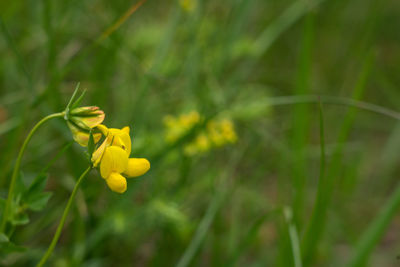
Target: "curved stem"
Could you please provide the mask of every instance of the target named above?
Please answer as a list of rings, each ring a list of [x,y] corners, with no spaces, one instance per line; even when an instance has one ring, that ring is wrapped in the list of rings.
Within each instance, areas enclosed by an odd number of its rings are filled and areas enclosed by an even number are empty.
[[[37,267],[43,266],[44,264],[51,255],[56,245],[61,233],[63,227],[67,216],[69,212],[70,208],[76,194],[77,190],[79,187],[83,179],[90,170],[91,170],[92,166],[89,166],[81,175],[76,183],[65,208],[63,214],[56,231],[50,244],[46,252],[40,261],[37,265]]]
[[[396,111],[374,104],[367,102],[357,100],[350,98],[339,97],[319,95],[296,95],[294,96],[284,96],[274,97],[268,98],[269,105],[273,106],[278,105],[284,105],[314,103],[325,103],[334,105],[338,105],[354,107],[372,112],[386,116],[400,121],[400,113]]]
[[[59,112],[61,113],[55,113],[47,116],[40,120],[32,129],[29,133],[24,142],[19,152],[13,171],[9,188],[8,195],[5,206],[3,215],[1,221],[0,228],[0,232],[4,232],[8,216],[9,210],[12,200],[17,176],[19,171],[22,158],[22,157],[27,146],[29,142],[33,135],[40,126],[47,121],[53,118],[60,117],[64,116],[64,112]]]

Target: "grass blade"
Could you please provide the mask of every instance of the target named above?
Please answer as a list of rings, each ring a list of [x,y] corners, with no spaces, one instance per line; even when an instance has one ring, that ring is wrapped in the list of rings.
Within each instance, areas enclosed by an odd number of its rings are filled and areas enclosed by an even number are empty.
[[[326,193],[329,189],[326,187],[329,185],[326,180],[325,171],[325,150],[324,129],[324,125],[322,108],[322,104],[319,102],[319,106],[320,138],[320,171],[318,185],[317,194],[314,208],[311,220],[303,241],[302,248],[305,253],[303,256],[303,261],[307,264],[313,253],[315,249],[317,240],[319,239],[319,234],[321,230],[316,230],[321,227],[321,221],[325,216],[327,205]]]
[[[333,155],[326,177],[322,171],[320,174],[323,179],[320,178],[316,200],[312,217],[308,228],[303,240],[303,264],[307,266],[312,262],[319,241],[324,231],[326,219],[326,215],[330,202],[332,196],[335,178],[336,178],[340,169],[343,148],[349,134],[352,125],[354,121],[357,110],[354,108],[350,108],[346,115],[341,127],[338,139],[338,144]],[[368,53],[365,59],[361,73],[353,93],[353,99],[358,100],[360,99],[365,89],[366,81],[372,65],[372,53]],[[321,142],[323,144],[323,127],[322,110],[320,104]],[[325,166],[325,162],[322,166],[322,161],[325,161],[325,157],[321,156],[321,169]],[[321,144],[321,153],[324,153],[323,148]]]
[[[221,184],[216,191],[212,200],[208,207],[206,212],[200,223],[192,240],[177,264],[177,267],[184,267],[188,266],[200,247],[210,227],[228,194],[231,184],[229,187],[227,184],[227,179],[231,176],[234,169],[237,164],[243,156],[243,152],[239,152],[232,155],[230,166],[221,179]]]
[[[294,214],[293,214],[296,225],[301,229],[302,222],[301,215],[303,212],[305,188],[307,174],[306,171],[306,164],[304,152],[307,142],[307,135],[309,127],[310,116],[309,107],[305,105],[294,105],[293,112],[293,133],[291,137],[293,152],[295,155],[296,160],[294,162],[292,170],[293,183],[295,192],[292,205]],[[295,87],[295,95],[301,95],[308,94],[309,92],[311,61],[314,22],[314,15],[310,13],[306,17],[304,23],[302,46],[300,53],[300,59]]]
[[[400,207],[400,185],[398,185],[395,191],[383,207],[380,212],[377,216],[371,223],[367,229],[363,234],[359,240],[356,245],[354,254],[349,263],[348,267],[358,267],[365,266],[370,255],[374,248],[377,244],[383,235],[393,217],[395,216]]]
[[[205,215],[200,223],[199,227],[198,227],[194,237],[188,247],[179,261],[176,267],[183,267],[188,266],[198,250],[208,231],[216,215],[220,208],[224,198],[226,194],[224,190],[220,190],[222,191],[217,192],[214,197],[207,210]]]
[[[294,264],[295,267],[302,267],[301,253],[300,251],[299,238],[297,230],[295,225],[293,221],[293,213],[290,207],[284,207],[283,211],[286,222],[288,226],[289,235],[292,249],[292,252]]]
[[[272,211],[267,213],[263,215],[254,222],[247,233],[243,239],[243,240],[240,245],[236,248],[232,254],[231,258],[226,265],[227,266],[235,266],[235,265],[240,258],[240,257],[252,243],[256,237],[257,233],[258,234],[261,227],[264,223],[266,221],[276,214],[276,211]]]
[[[107,38],[109,36],[124,24],[127,19],[145,2],[146,2],[146,0],[142,0],[134,4],[120,17],[119,17],[117,21],[106,29],[100,36],[97,41],[98,42],[100,42]]]
[[[276,19],[275,22],[265,29],[261,34],[254,44],[254,50],[255,54],[259,57],[265,53],[281,34],[285,31],[303,16],[311,9],[324,0],[312,1],[307,1],[299,0],[294,3],[288,8],[284,12],[281,16]]]

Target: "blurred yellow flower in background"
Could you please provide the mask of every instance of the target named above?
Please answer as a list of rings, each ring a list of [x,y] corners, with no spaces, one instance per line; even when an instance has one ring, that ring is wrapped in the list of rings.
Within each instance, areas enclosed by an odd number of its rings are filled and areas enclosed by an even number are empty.
[[[167,115],[164,119],[164,124],[166,127],[166,140],[171,143],[176,141],[178,139],[186,134],[196,125],[201,122],[202,118],[198,112],[196,111],[191,111],[191,112],[187,114],[183,114],[178,117],[170,116],[172,115]]]
[[[191,156],[207,152],[214,147],[221,147],[225,145],[235,143],[237,140],[237,135],[235,131],[233,121],[225,118],[218,120],[210,120],[207,124],[205,129],[200,131],[193,140],[193,141],[184,146],[184,154]],[[166,127],[165,138],[167,142],[172,143],[187,134],[194,126],[203,121],[203,117],[196,111],[192,111],[189,113],[179,115],[181,116],[175,117],[168,114],[164,119],[164,124]]]
[[[124,193],[127,188],[127,182],[125,177],[136,177],[145,174],[150,168],[150,162],[144,158],[129,158],[131,151],[131,139],[129,135],[130,129],[128,126],[121,129],[112,128],[108,128],[104,125],[98,125],[97,128],[105,137],[104,141],[94,152],[91,159],[94,167],[100,166],[100,175],[105,179],[108,186],[112,191],[119,193]]]
[[[207,131],[209,136],[213,143],[217,146],[222,146],[228,143],[234,143],[237,141],[237,137],[236,133],[234,129],[234,126],[232,121],[227,119],[224,119],[220,121],[210,121],[207,125]]]
[[[201,134],[197,136],[194,141],[184,146],[184,153],[187,155],[193,155],[205,152],[209,150],[210,150],[212,144],[211,143],[208,137],[204,134]]]
[[[197,0],[180,0],[179,3],[182,9],[187,12],[190,13],[194,11],[194,10],[197,6]]]

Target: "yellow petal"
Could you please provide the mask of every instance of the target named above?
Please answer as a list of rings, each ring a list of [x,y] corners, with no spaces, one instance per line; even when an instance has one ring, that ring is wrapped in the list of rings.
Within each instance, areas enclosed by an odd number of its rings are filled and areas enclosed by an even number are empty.
[[[101,124],[99,124],[98,126],[97,124],[97,129],[102,132],[103,135],[106,136],[108,135],[108,129],[105,125]]]
[[[127,167],[123,174],[125,174],[129,177],[135,177],[140,176],[146,173],[150,168],[150,163],[147,159],[143,158],[129,158]]]
[[[114,146],[118,146],[125,150],[128,156],[128,158],[131,152],[131,139],[125,128],[127,128],[128,127],[124,127],[125,130],[118,129],[114,128],[110,128],[109,130],[109,134],[113,137],[113,141],[112,145]]]
[[[103,178],[107,179],[110,175],[112,172],[116,172],[120,173],[124,172],[127,167],[128,163],[128,157],[126,153],[122,148],[114,146],[110,146],[105,149],[105,150],[100,163],[100,173]]]
[[[111,141],[107,140],[109,139],[107,137],[100,146],[93,152],[91,160],[95,168],[96,167],[97,167],[101,160],[106,147],[108,146]]]
[[[121,130],[129,135],[130,131],[130,127],[128,126],[126,126],[121,129]]]
[[[126,191],[127,187],[127,182],[125,177],[124,177],[120,174],[116,172],[112,172],[106,180],[106,182],[109,188],[113,191],[119,193],[123,193]]]
[[[197,137],[195,141],[197,148],[201,151],[206,151],[210,149],[210,142],[206,135],[202,134],[198,136]]]

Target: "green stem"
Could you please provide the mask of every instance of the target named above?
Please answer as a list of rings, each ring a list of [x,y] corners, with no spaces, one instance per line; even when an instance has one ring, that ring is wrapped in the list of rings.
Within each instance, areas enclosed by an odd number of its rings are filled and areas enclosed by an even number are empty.
[[[51,255],[56,245],[61,233],[63,227],[67,216],[69,212],[70,208],[75,196],[78,189],[83,179],[90,170],[91,170],[92,166],[89,166],[81,175],[76,183],[65,208],[63,214],[56,231],[53,237],[52,241],[43,257],[37,265],[37,267],[43,266],[47,260]]]
[[[303,104],[312,103],[317,103],[321,102],[323,104],[339,105],[344,106],[355,107],[360,109],[365,110],[379,114],[398,120],[400,120],[400,113],[396,111],[377,105],[371,103],[353,99],[351,98],[339,97],[319,95],[297,95],[295,96],[284,96],[267,98],[266,100],[269,106],[289,105],[296,104],[305,103]]]
[[[289,207],[284,207],[283,212],[288,228],[289,235],[292,248],[294,267],[302,267],[301,252],[299,243],[299,236],[296,227],[295,223],[293,221],[293,213],[291,208]]]
[[[0,228],[0,232],[4,232],[6,225],[9,211],[13,196],[16,181],[20,167],[22,157],[27,146],[29,142],[33,135],[39,127],[47,121],[53,118],[60,117],[64,116],[64,112],[59,112],[61,113],[55,113],[47,116],[40,120],[32,129],[29,133],[24,142],[20,150],[14,167],[10,184],[9,188],[8,195],[5,206],[3,215],[1,221]]]

